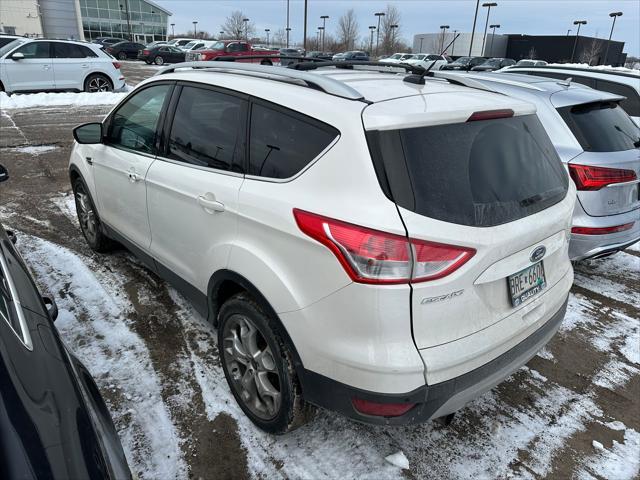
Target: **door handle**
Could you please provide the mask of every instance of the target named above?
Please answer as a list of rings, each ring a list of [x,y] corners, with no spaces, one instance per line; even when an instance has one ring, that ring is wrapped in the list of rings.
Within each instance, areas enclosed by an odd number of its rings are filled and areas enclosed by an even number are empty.
[[[135,169],[131,168],[130,170],[126,172],[129,179],[131,183],[135,183],[141,180],[141,178],[135,171]]]
[[[206,193],[208,194],[198,196],[197,201],[200,206],[208,213],[221,212],[225,212],[225,206],[223,203],[216,200],[214,195],[210,193]]]
[[[50,65],[48,64],[44,64],[43,66],[43,70],[48,70],[50,69]]]

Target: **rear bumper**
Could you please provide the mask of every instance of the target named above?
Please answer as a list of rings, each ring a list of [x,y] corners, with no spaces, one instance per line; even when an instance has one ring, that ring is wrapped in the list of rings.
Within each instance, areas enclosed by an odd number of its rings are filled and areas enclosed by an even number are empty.
[[[573,225],[598,228],[622,225],[632,222],[635,222],[632,228],[626,231],[602,235],[584,235],[572,234],[569,249],[569,257],[574,261],[603,256],[617,252],[640,240],[640,210],[637,209],[623,214],[601,217],[590,217],[583,213],[578,216],[578,207],[576,207],[576,212],[573,219]]]
[[[525,339],[509,350],[484,365],[457,377],[432,385],[425,385],[414,390],[403,394],[388,394],[371,392],[352,387],[306,369],[302,376],[303,393],[306,400],[313,404],[335,411],[360,422],[385,425],[401,425],[421,423],[433,418],[441,417],[457,411],[471,401],[498,384],[526,363],[541,349],[548,343],[558,330],[566,312],[568,298],[566,298],[559,309],[539,328]],[[353,397],[380,403],[416,403],[415,407],[403,415],[396,417],[380,417],[361,414],[353,406],[352,401]]]

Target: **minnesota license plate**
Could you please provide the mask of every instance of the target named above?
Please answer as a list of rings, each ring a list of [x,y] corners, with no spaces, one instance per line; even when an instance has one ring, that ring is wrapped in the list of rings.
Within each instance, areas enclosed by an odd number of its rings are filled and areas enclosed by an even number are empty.
[[[542,261],[540,261],[515,274],[511,275],[507,278],[512,306],[517,307],[530,298],[540,293],[546,286],[546,281],[544,269]]]

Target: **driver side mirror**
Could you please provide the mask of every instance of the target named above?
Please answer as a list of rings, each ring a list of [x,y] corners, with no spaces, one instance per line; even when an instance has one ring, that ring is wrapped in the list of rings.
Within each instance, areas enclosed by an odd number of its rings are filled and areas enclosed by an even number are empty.
[[[77,127],[73,130],[73,136],[77,143],[82,144],[98,144],[102,142],[103,138],[103,128],[101,123],[95,122],[81,125]]]
[[[4,166],[0,164],[0,183],[5,181],[9,179],[9,175],[7,170]]]
[[[25,58],[23,53],[19,52],[15,52],[9,57],[13,60],[16,61],[21,60]]]

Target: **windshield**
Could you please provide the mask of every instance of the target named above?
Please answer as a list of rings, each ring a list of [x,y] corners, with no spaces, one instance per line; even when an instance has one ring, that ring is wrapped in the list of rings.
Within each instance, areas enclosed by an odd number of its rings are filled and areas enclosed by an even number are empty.
[[[433,60],[437,61],[438,60],[442,60],[441,56],[432,54],[427,56],[428,60]]]
[[[188,43],[182,47],[186,50],[193,48],[198,42],[197,41],[193,41]]]
[[[4,56],[5,54],[19,46],[23,44],[28,40],[25,39],[17,39],[13,41],[0,48],[0,57]]]
[[[481,64],[483,65],[481,66],[500,66],[500,59],[494,58],[496,59],[490,59]]]
[[[410,54],[406,54],[401,57],[404,60],[409,59],[414,57],[415,56]]]
[[[466,65],[471,61],[471,57],[461,57],[459,58],[453,62],[451,63]]]
[[[215,44],[210,47],[209,48],[209,49],[214,50],[224,50],[225,48],[225,43],[223,42],[216,42]]]
[[[402,58],[402,54],[395,54],[390,57],[392,59],[398,59]]]
[[[516,63],[517,66],[532,66],[536,63],[534,61],[530,60],[521,60]]]
[[[427,55],[413,55],[412,59],[420,60],[424,60],[426,56]]]
[[[598,102],[594,103],[560,108],[558,110],[580,144],[585,151],[596,152],[612,152],[629,150],[640,147],[640,129],[620,106],[615,102]]]

